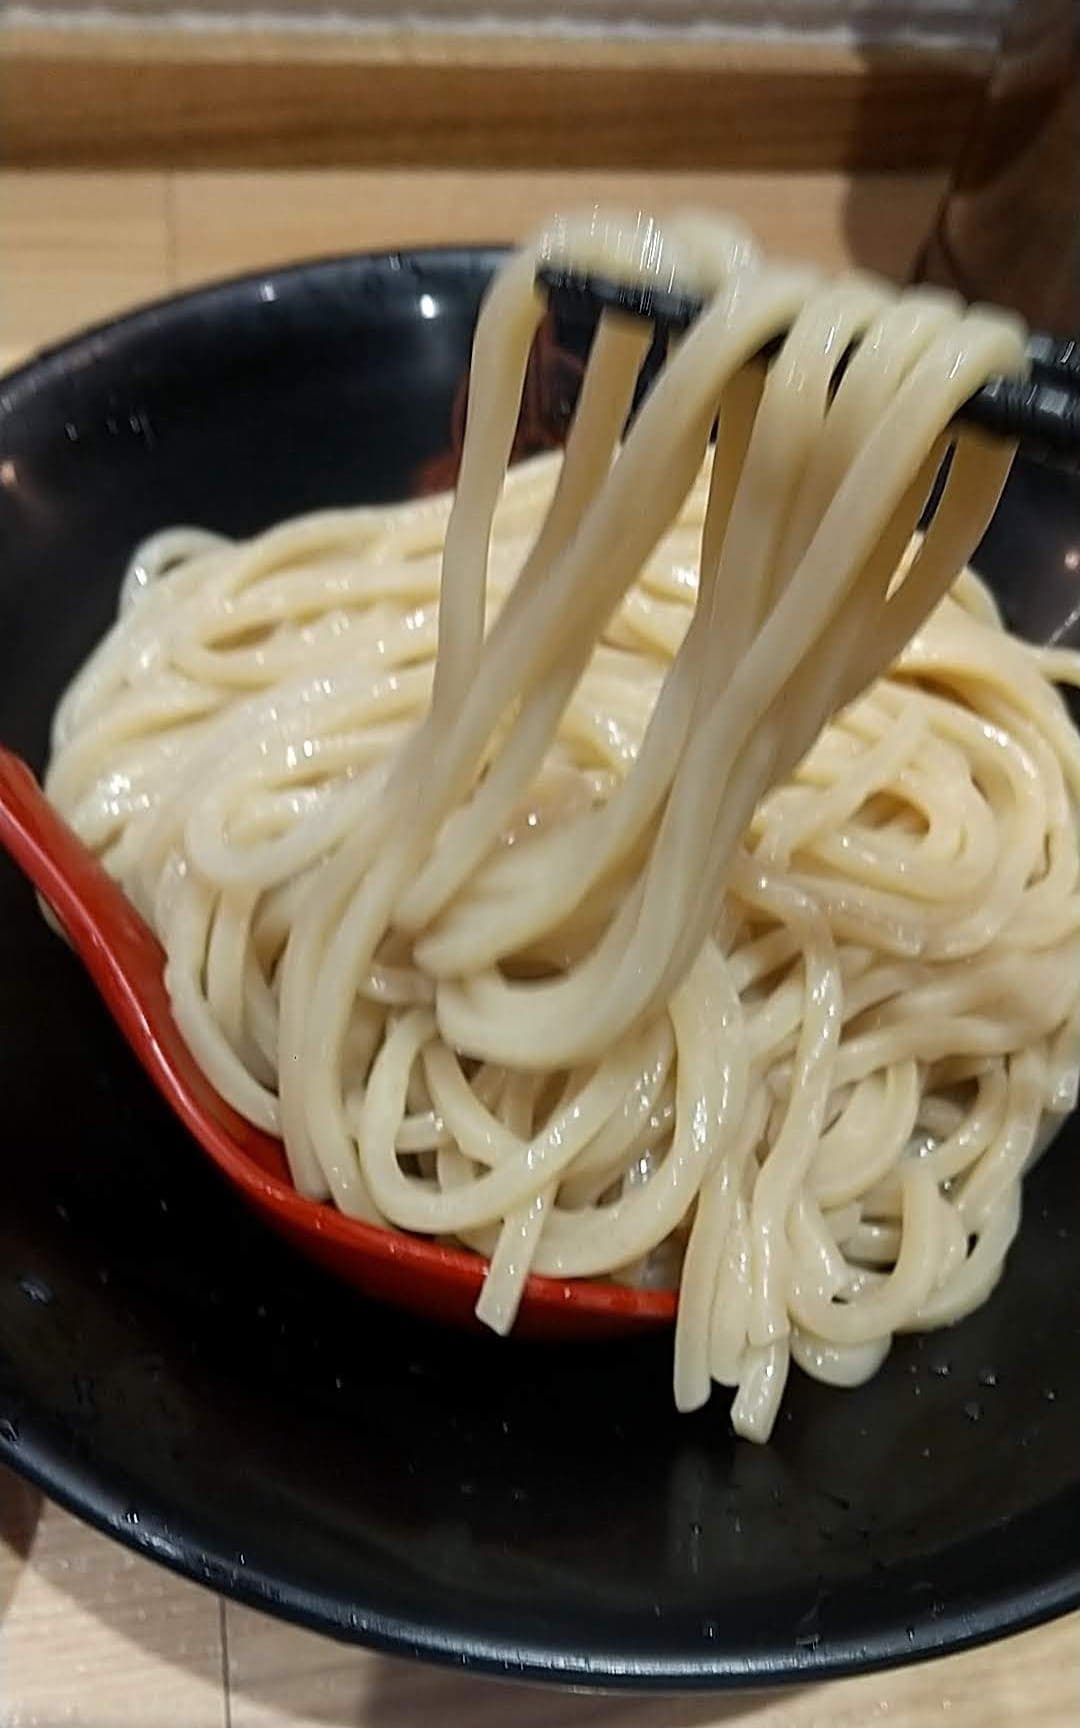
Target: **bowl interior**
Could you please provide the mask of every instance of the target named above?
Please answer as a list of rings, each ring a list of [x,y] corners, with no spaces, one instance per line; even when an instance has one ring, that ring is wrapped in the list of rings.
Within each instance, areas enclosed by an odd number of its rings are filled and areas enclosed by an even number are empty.
[[[116,1534],[220,1588],[346,1636],[481,1665],[589,1683],[714,1684],[810,1675],[926,1653],[1035,1617],[1080,1597],[1080,1375],[1074,1367],[1080,1315],[1074,1253],[1080,1225],[1080,1128],[1071,1122],[1029,1186],[1023,1231],[1002,1286],[982,1311],[953,1332],[899,1341],[881,1375],[847,1395],[796,1378],[769,1448],[734,1443],[722,1398],[691,1419],[671,1409],[669,1339],[573,1346],[459,1336],[368,1303],[279,1244],[221,1183],[145,1081],[72,957],[42,925],[25,884],[0,862],[0,1018],[4,1024],[5,1196],[0,1212],[0,1455]],[[0,384],[0,737],[41,767],[55,695],[110,618],[126,551],[152,527],[185,520],[240,534],[312,506],[385,499],[446,481],[453,469],[469,337],[494,255],[478,252],[331,262],[215,288],[91,334]],[[1080,500],[1075,489],[1021,469],[980,558],[1018,626],[1044,639],[1076,632]],[[557,435],[574,382],[581,333],[560,332],[524,429],[529,447]]]

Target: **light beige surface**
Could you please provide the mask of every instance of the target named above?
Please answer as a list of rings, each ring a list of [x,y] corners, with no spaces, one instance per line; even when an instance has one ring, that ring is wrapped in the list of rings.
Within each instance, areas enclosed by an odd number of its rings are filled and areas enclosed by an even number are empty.
[[[518,237],[554,210],[591,200],[635,201],[660,209],[687,202],[734,210],[759,231],[764,241],[836,265],[854,255],[867,266],[900,275],[906,269],[941,191],[935,176],[864,176],[852,184],[837,174],[780,175],[469,172],[311,171],[274,172],[0,173],[0,360],[8,361],[76,327],[180,285],[301,256],[383,245]]]
[[[74,326],[104,317],[116,309],[164,293],[170,280],[166,180],[162,174],[65,176],[11,173],[0,173],[0,364],[9,365],[21,354],[70,330]]]
[[[764,242],[834,265],[846,263],[854,250],[866,266],[897,275],[905,270],[942,182],[931,176],[865,176],[854,186],[840,174],[719,173],[652,174],[582,171],[554,173],[445,172],[424,176],[420,192],[414,172],[306,171],[269,176],[257,173],[189,173],[175,176],[171,204],[177,280],[184,284],[228,270],[354,245],[390,245],[459,240],[519,238],[559,209],[600,202],[662,210],[686,203],[731,210],[759,232]],[[275,191],[270,199],[260,196],[270,179]]]
[[[345,1648],[229,1604],[116,1547],[0,1472],[0,1728],[408,1728],[434,1720],[447,1728],[768,1728],[1020,1728],[1075,1728],[1080,1721],[1080,1615],[992,1647],[901,1672],[755,1699],[590,1699],[478,1681]],[[619,195],[619,177],[464,174],[433,176],[350,174],[65,176],[0,174],[0,365],[80,325],[182,283],[307,253],[447,238],[497,238],[521,232],[554,204]],[[702,176],[632,179],[636,196],[658,206],[689,198],[734,207],[755,224],[763,237],[834,264],[851,256],[899,274],[906,268],[938,193],[933,180],[862,180],[853,189],[833,176]]]

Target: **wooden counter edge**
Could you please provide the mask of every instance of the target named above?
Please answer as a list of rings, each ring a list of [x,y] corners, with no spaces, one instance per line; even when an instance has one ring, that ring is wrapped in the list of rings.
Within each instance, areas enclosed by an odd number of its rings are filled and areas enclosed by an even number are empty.
[[[984,67],[977,58],[920,51],[874,51],[822,44],[748,44],[686,34],[623,37],[270,29],[239,30],[0,25],[0,137],[8,167],[202,167],[309,166],[570,167],[921,171],[954,163],[983,87]]]

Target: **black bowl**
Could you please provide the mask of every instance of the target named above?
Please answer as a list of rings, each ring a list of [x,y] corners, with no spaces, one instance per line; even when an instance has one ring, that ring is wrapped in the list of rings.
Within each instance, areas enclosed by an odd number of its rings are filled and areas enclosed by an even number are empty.
[[[109,1533],[215,1588],[346,1639],[506,1673],[596,1685],[703,1687],[809,1679],[944,1651],[1032,1622],[1080,1602],[1080,1162],[1080,1127],[1073,1121],[1029,1184],[1023,1229],[1002,1285],[983,1310],[952,1332],[902,1340],[870,1386],[843,1394],[794,1376],[773,1441],[765,1449],[734,1442],[723,1397],[690,1419],[671,1408],[669,1340],[554,1348],[452,1334],[369,1304],[296,1258],[249,1216],[152,1092],[72,957],[44,926],[24,881],[0,864],[0,1063],[5,1129],[0,1235],[0,1458]],[[78,339],[0,382],[0,738],[41,766],[55,696],[109,619],[127,549],[156,525],[189,521],[240,534],[311,506],[392,498],[452,474],[470,332],[495,253],[474,251],[332,261],[230,283],[149,309]],[[1080,598],[1080,496],[1045,474],[1018,472],[981,558],[1019,626],[1040,637],[1069,634]],[[556,436],[573,388],[581,332],[562,332],[549,350],[522,444]]]

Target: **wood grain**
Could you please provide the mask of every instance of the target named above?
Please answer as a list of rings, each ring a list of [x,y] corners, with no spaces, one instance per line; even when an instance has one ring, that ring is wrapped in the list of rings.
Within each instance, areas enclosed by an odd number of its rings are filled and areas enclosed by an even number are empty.
[[[0,1723],[6,1728],[209,1728],[226,1728],[220,1606],[215,1596],[108,1542],[53,1506],[38,1519],[24,1564],[20,1563],[0,1629]],[[11,1505],[19,1491],[13,1478],[0,1471],[0,1507]],[[16,1553],[13,1543],[2,1543],[0,1555]]]
[[[27,174],[0,173],[0,368],[14,363],[17,357],[68,331],[165,292],[170,280],[166,180],[162,174],[97,175]]]
[[[863,176],[854,184],[842,174],[563,172],[384,172],[354,170],[259,173],[188,173],[176,176],[171,193],[175,279],[185,285],[243,269],[373,244],[388,246],[522,238],[558,209],[581,208],[597,202],[658,212],[689,205],[725,210],[742,218],[765,243],[836,269],[852,261],[902,280],[929,225],[944,183],[940,175]]]
[[[920,170],[954,163],[984,85],[984,66],[966,54],[738,44],[695,37],[560,39],[555,37],[251,31],[236,33],[158,28],[8,27],[0,30],[5,67],[4,130],[7,162],[23,166],[159,166],[350,165],[470,167],[836,168]]]

